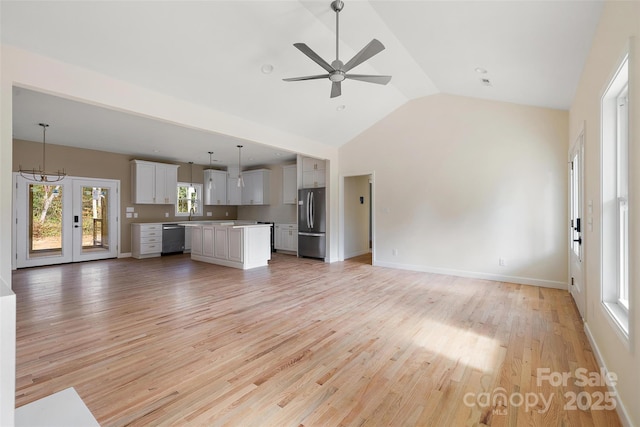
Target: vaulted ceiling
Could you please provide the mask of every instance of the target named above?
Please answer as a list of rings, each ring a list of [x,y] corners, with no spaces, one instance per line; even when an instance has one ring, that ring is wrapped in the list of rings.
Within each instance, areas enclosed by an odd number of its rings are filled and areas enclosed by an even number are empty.
[[[95,71],[108,76],[273,128],[329,145],[340,146],[410,100],[440,92],[559,109],[569,109],[602,9],[602,1],[481,1],[346,1],[340,16],[340,57],[345,62],[375,37],[386,46],[386,50],[354,69],[356,73],[393,75],[391,82],[384,86],[349,80],[342,83],[342,96],[330,99],[330,81],[283,82],[283,78],[324,73],[321,68],[292,46],[295,42],[304,42],[330,63],[335,57],[335,15],[328,0],[318,1],[11,1],[1,1],[2,43]],[[37,122],[48,121],[51,125],[46,141],[131,154],[158,154],[174,160],[208,163],[208,151],[213,150],[224,165],[237,159],[235,145],[243,142],[231,135],[212,134],[89,105],[21,88],[14,90],[14,138],[38,141],[42,138]],[[247,148],[254,150],[253,163],[269,163],[286,153],[249,143]],[[263,66],[272,66],[273,72],[263,73]],[[184,141],[176,148],[175,140]]]

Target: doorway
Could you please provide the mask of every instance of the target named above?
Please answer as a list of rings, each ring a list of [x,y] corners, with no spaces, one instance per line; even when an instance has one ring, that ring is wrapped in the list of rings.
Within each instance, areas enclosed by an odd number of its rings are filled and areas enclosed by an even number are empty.
[[[119,206],[119,181],[76,177],[68,177],[56,182],[32,182],[15,173],[15,205],[14,235],[16,268],[30,267],[111,258],[117,257],[119,236],[118,218]]]
[[[373,263],[374,238],[373,215],[372,205],[373,193],[373,179],[372,175],[360,175],[344,177],[343,196],[343,221],[344,227],[342,231],[343,243],[343,259],[358,257],[366,258],[368,263]]]
[[[585,311],[586,303],[586,292],[584,280],[584,268],[583,264],[584,252],[584,245],[583,232],[585,226],[583,212],[584,170],[584,128],[583,128],[569,153],[569,212],[570,216],[569,243],[569,270],[570,276],[569,289],[571,293],[582,318],[584,319],[586,315]]]

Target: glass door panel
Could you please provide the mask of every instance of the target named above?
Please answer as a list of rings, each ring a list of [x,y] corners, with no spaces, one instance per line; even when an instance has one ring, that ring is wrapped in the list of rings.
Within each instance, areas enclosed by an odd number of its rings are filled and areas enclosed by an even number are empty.
[[[81,191],[82,195],[82,244],[81,248],[83,253],[95,251],[108,251],[110,243],[109,240],[109,188],[83,186]]]
[[[52,256],[61,256],[63,243],[63,187],[60,185],[34,183],[28,185],[29,202],[28,206],[29,210],[29,227],[28,231],[29,251],[29,257]]]

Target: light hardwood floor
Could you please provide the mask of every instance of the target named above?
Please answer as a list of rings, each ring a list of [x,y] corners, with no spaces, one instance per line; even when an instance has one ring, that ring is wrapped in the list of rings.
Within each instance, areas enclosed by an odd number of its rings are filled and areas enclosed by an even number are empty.
[[[584,409],[585,400],[606,392],[604,387],[577,386],[575,377],[555,388],[541,378],[537,368],[548,368],[550,372],[574,372],[578,368],[599,371],[570,296],[566,291],[374,267],[363,257],[332,265],[275,253],[269,267],[246,271],[193,262],[186,254],[145,260],[121,259],[18,270],[12,277],[17,298],[17,407],[71,386],[75,388],[101,425],[359,426],[370,425],[411,426],[454,426],[477,425],[508,426],[615,426],[620,424],[614,410],[598,410],[594,397],[591,409]],[[571,409],[571,395],[582,392],[581,409]],[[534,402],[534,394],[550,402],[548,410],[542,401]],[[533,404],[528,409],[521,398]]]

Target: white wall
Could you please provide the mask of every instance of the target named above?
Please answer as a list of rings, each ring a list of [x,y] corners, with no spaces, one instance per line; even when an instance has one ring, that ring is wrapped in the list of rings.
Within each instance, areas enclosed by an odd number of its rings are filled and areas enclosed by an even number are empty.
[[[568,112],[440,94],[414,100],[399,109],[339,149],[341,176],[356,175],[362,170],[374,172],[374,215],[375,221],[374,264],[425,271],[430,271],[567,288],[567,174]],[[499,266],[499,258],[506,259],[507,266]]]
[[[369,184],[370,176],[365,174],[364,176],[357,176],[345,177],[344,182],[344,193],[343,197],[344,205],[344,259],[368,253],[369,251],[369,218],[370,196]],[[360,202],[360,197],[363,197],[363,203]]]
[[[638,106],[640,99],[640,9],[640,2],[607,1],[570,111],[570,138],[574,141],[584,123],[585,129],[585,202],[593,201],[593,230],[587,229],[584,238],[585,242],[586,292],[587,301],[586,314],[586,328],[595,344],[597,353],[606,367],[618,375],[617,391],[632,425],[640,425],[640,353],[637,348],[640,341],[640,316],[635,314],[640,306],[640,267],[638,263],[640,247],[640,158],[640,110]],[[622,53],[631,36],[635,36],[635,45],[631,52],[630,99],[631,134],[630,145],[630,225],[631,229],[630,256],[632,260],[630,274],[632,311],[630,324],[631,346],[627,346],[614,331],[600,303],[601,287],[600,254],[601,250],[600,167],[600,99],[621,58]]]

